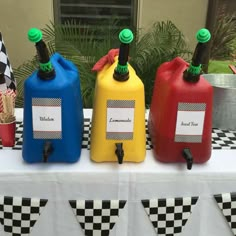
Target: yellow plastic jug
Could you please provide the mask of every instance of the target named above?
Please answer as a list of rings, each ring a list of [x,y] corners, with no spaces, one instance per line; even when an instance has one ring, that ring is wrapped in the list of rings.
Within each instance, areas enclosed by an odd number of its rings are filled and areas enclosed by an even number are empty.
[[[91,135],[90,156],[93,161],[98,162],[114,162],[123,163],[123,161],[132,162],[140,162],[145,159],[146,151],[145,113],[144,85],[133,69],[128,63],[129,44],[133,39],[132,31],[125,29],[120,32],[119,36],[121,43],[119,53],[119,59],[117,56],[113,65],[106,64],[100,72],[98,72],[95,90],[92,120]]]

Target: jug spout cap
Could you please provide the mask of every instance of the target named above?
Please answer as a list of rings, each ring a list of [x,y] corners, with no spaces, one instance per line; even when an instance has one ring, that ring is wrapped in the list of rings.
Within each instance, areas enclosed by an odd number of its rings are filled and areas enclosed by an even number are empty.
[[[206,43],[210,40],[211,36],[210,31],[205,28],[203,28],[199,30],[196,34],[197,41],[200,43]]]
[[[36,28],[31,28],[28,32],[28,37],[29,41],[34,42],[32,43],[36,43],[40,41],[41,39],[42,41],[42,34],[41,30],[40,30]]]
[[[130,44],[133,40],[134,37],[132,31],[128,29],[123,29],[119,34],[119,38],[121,43]]]
[[[193,159],[191,152],[189,148],[184,148],[183,151],[183,156],[186,161],[187,165],[187,169],[190,170],[192,169]]]

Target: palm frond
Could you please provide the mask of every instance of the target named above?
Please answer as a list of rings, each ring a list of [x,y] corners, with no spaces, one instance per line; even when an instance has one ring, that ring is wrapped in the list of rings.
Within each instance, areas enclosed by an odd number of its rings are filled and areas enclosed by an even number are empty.
[[[229,15],[220,14],[218,17],[217,22],[215,25],[212,35],[211,43],[210,54],[211,59],[227,59],[232,60],[236,50],[236,28],[235,19],[236,15],[229,16]]]
[[[146,104],[147,106],[151,103],[152,90],[155,78],[156,71],[160,64],[166,61],[170,61],[177,56],[180,56],[187,60],[191,54],[191,52],[187,46],[183,35],[179,29],[170,21],[166,22],[156,22],[147,33],[146,32],[137,43],[135,53],[132,57],[130,62],[135,69],[138,75],[142,80],[144,84],[145,88],[145,94]]]
[[[23,64],[14,70],[14,75],[17,82],[17,92],[16,103],[16,107],[23,107],[24,86],[24,82],[32,73],[34,71],[38,68],[38,65],[36,57],[35,57],[30,61],[28,61]]]

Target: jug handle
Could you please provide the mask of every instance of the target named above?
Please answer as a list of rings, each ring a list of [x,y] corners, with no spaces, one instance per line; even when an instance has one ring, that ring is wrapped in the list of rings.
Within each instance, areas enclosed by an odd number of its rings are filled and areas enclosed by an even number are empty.
[[[177,57],[173,59],[169,65],[170,66],[175,69],[171,69],[174,71],[186,69],[189,65],[189,63],[188,63],[183,59],[181,57]]]
[[[170,71],[170,69],[169,71],[170,67],[173,74],[175,73],[179,73],[176,71],[181,71],[186,69],[189,65],[189,63],[188,63],[180,57],[177,57],[172,60],[164,63],[158,68],[157,73],[157,74],[159,73],[163,74],[161,73],[167,73],[165,72]]]
[[[71,62],[65,59],[62,55],[58,53],[54,53],[51,58],[52,63],[55,65],[55,64],[59,64],[64,70],[76,71],[77,73],[77,67]]]

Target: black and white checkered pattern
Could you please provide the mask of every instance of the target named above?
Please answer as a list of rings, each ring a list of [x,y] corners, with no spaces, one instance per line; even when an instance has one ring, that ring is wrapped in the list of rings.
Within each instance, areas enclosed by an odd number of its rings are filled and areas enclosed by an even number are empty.
[[[182,231],[183,227],[186,223],[192,212],[193,208],[198,201],[198,197],[185,197],[183,198],[178,198],[158,199],[154,199],[142,200],[142,203],[147,214],[150,220],[153,225],[158,236],[175,236],[179,235]]]
[[[151,140],[151,138],[149,134],[148,127],[148,122],[149,121],[145,120],[146,135],[146,150],[151,150],[153,147]]]
[[[84,121],[84,129],[82,141],[82,148],[86,149],[90,149],[90,142],[91,126],[91,120],[89,118],[85,118]]]
[[[84,130],[82,140],[82,149],[90,149],[90,143],[91,125],[91,119],[87,118],[85,118],[84,121]],[[14,148],[13,146],[12,149],[15,150],[20,150],[22,149],[23,139],[23,121],[16,121],[16,134],[15,136],[16,140]],[[149,150],[152,148],[151,139],[150,139],[147,127],[147,121],[146,123],[146,149]],[[4,148],[3,147],[0,139],[0,149]]]
[[[23,122],[21,121],[16,121],[16,126],[15,141],[15,146],[11,149],[16,150],[20,150],[22,149],[23,141]]]
[[[40,215],[43,209],[47,203],[47,200],[43,199],[29,198],[16,197],[0,196],[0,222],[4,227],[4,231],[8,233],[13,236],[20,236],[24,235],[25,236],[29,235],[32,229]]]
[[[232,131],[224,130],[213,128],[212,131],[212,148],[215,149],[236,149],[236,131]]]
[[[214,195],[214,197],[219,207],[227,221],[234,235],[236,236],[236,192],[232,193],[225,193]]]
[[[126,200],[71,200],[69,202],[77,219],[81,226],[86,236],[108,236],[118,219],[120,214],[126,203]]]
[[[236,149],[236,131],[232,131],[224,130],[213,128],[212,131],[212,149]],[[91,119],[89,118],[85,118],[84,121],[84,130],[82,140],[82,148],[85,149],[90,149],[90,144],[91,124]],[[14,147],[11,148],[14,150],[20,150],[22,149],[23,137],[23,122],[21,121],[16,121],[16,142]],[[150,136],[148,131],[147,120],[146,121],[146,150],[150,150],[153,148]],[[0,149],[2,149],[1,139],[0,141]]]
[[[16,82],[14,78],[13,72],[9,59],[6,48],[4,42],[1,32],[0,33],[0,67],[2,71],[4,71],[5,78],[8,89],[9,88],[16,90]]]

